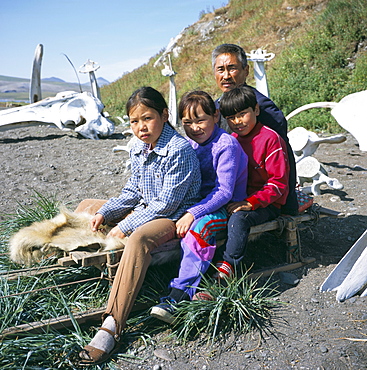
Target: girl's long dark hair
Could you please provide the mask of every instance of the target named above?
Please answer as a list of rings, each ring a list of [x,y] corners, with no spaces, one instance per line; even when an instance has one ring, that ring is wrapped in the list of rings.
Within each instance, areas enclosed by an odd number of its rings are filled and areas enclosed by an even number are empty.
[[[151,87],[142,87],[133,92],[133,93],[128,100],[126,104],[126,111],[128,116],[132,108],[140,104],[153,109],[157,111],[162,116],[164,109],[168,109],[167,103],[161,93]]]

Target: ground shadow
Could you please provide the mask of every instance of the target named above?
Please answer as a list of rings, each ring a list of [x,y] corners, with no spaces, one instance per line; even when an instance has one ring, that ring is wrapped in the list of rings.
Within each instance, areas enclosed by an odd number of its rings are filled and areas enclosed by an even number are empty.
[[[0,143],[9,144],[31,141],[46,141],[55,140],[63,137],[68,136],[65,132],[64,134],[52,134],[44,136],[29,136],[18,138],[6,138],[0,139]]]

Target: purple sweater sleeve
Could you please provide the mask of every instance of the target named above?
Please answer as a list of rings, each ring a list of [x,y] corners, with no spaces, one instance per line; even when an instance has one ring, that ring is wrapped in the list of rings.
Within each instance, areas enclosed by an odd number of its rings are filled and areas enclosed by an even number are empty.
[[[236,140],[222,130],[217,130],[216,139],[206,145],[201,145],[196,147],[196,152],[200,162],[202,177],[202,189],[206,184],[206,194],[202,192],[203,200],[187,210],[197,219],[207,214],[217,211],[231,201],[239,201],[246,198],[247,178],[247,157]],[[214,178],[207,180],[206,175],[212,172],[214,172]]]

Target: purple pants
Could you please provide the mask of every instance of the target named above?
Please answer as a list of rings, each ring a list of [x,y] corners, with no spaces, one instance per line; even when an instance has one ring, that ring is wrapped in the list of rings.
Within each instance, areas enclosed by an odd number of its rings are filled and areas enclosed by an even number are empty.
[[[178,278],[173,279],[170,283],[170,287],[184,291],[192,298],[196,291],[196,289],[200,282],[202,276],[207,271],[214,256],[216,248],[216,238],[217,233],[227,228],[228,215],[225,209],[223,208],[212,214],[206,215],[199,219],[194,221],[190,229],[181,241],[181,245],[182,255]]]

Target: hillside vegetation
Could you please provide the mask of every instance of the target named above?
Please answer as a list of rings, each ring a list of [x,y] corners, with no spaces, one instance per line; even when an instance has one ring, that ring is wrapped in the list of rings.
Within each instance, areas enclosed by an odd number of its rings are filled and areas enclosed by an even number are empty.
[[[339,101],[343,97],[351,93],[367,89],[367,2],[362,0],[231,0],[227,6],[203,15],[199,21],[185,29],[182,36],[177,43],[178,56],[171,55],[173,69],[177,74],[175,78],[178,100],[185,91],[199,88],[208,91],[215,99],[220,93],[215,84],[211,64],[211,53],[214,47],[222,43],[235,43],[241,45],[247,52],[260,48],[276,55],[274,59],[266,64],[267,77],[271,97],[286,115],[302,105],[319,101]],[[161,74],[162,64],[154,69],[153,65],[164,50],[150,59],[148,63],[127,74],[113,83],[102,88],[102,99],[109,114],[122,116],[125,112],[125,104],[132,91],[142,86],[151,86],[164,93],[168,101],[169,79]],[[313,109],[300,114],[290,120],[290,128],[301,125],[312,130],[334,132],[342,130],[327,110]],[[248,84],[255,85],[251,70]]]

